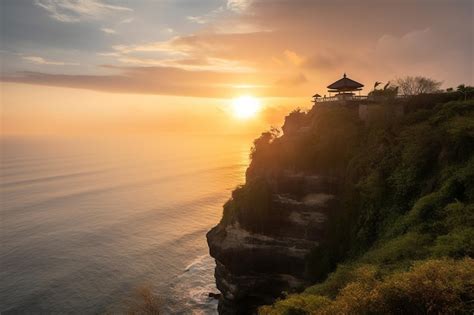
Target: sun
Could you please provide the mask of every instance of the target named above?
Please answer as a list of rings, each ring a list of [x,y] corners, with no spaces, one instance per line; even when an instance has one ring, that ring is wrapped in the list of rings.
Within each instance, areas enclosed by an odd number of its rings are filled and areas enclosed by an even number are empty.
[[[232,104],[233,112],[234,116],[240,119],[246,119],[251,118],[257,115],[261,108],[261,103],[257,98],[250,96],[241,96],[232,100]]]

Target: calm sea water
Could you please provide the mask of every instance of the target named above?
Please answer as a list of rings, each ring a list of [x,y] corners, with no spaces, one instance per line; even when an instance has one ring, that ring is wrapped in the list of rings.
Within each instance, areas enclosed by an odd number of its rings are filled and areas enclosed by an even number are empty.
[[[206,296],[210,292],[215,292],[213,273],[214,263],[208,256],[205,234],[221,217],[223,203],[228,199],[233,188],[244,181],[244,172],[247,165],[250,140],[235,137],[161,136],[107,139],[83,138],[79,139],[1,138],[0,222],[1,226],[0,271],[0,313],[101,313],[122,311],[137,289],[147,287],[160,297],[166,313],[201,314],[212,314],[216,312],[216,302]]]

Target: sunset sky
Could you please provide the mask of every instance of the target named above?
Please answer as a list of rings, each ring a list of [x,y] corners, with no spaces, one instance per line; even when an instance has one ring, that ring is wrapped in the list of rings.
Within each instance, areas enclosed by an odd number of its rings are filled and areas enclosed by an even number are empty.
[[[280,121],[289,108],[310,106],[310,98],[313,93],[325,94],[327,85],[340,78],[343,73],[366,85],[365,93],[378,81],[386,82],[406,75],[423,75],[442,81],[444,88],[473,83],[473,0],[331,1],[277,0],[116,0],[1,0],[1,28],[2,134],[23,134],[181,131],[239,133],[265,128]],[[252,119],[238,119],[231,111],[233,99],[250,94],[262,104],[262,110]]]

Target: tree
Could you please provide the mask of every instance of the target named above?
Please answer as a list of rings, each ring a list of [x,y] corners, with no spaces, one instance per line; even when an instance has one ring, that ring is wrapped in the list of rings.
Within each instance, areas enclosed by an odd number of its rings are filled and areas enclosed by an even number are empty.
[[[464,97],[464,100],[468,100],[467,99],[469,95],[471,98],[474,93],[474,87],[470,86],[466,86],[465,84],[462,84],[457,87],[457,91],[461,93]]]
[[[397,83],[403,95],[414,95],[438,92],[442,82],[438,81],[428,78],[420,76],[412,77],[413,76],[408,76],[404,78],[397,79]]]
[[[306,118],[306,113],[301,110],[301,109],[297,108],[297,109],[293,111],[288,115],[285,117],[285,121],[283,126],[282,127],[283,132],[287,135],[289,134],[293,134],[300,128],[304,125],[304,122]]]
[[[253,160],[260,158],[266,159],[270,155],[271,157],[271,143],[279,136],[280,132],[277,128],[271,127],[270,131],[263,132],[259,138],[255,139],[253,143],[253,147],[251,148],[250,157]]]

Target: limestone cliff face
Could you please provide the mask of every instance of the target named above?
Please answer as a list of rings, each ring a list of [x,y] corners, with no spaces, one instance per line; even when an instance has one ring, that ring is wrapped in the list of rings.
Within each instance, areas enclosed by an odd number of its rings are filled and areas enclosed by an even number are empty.
[[[310,174],[283,172],[268,179],[271,190],[269,206],[271,213],[278,213],[278,221],[268,225],[266,229],[247,228],[236,215],[232,220],[223,220],[206,235],[211,256],[215,258],[216,264],[215,275],[217,286],[222,295],[219,305],[219,314],[252,314],[259,305],[271,303],[284,292],[297,291],[307,285],[306,258],[309,252],[316,247],[324,236],[325,222],[330,211],[337,211],[337,179],[328,177]]]

